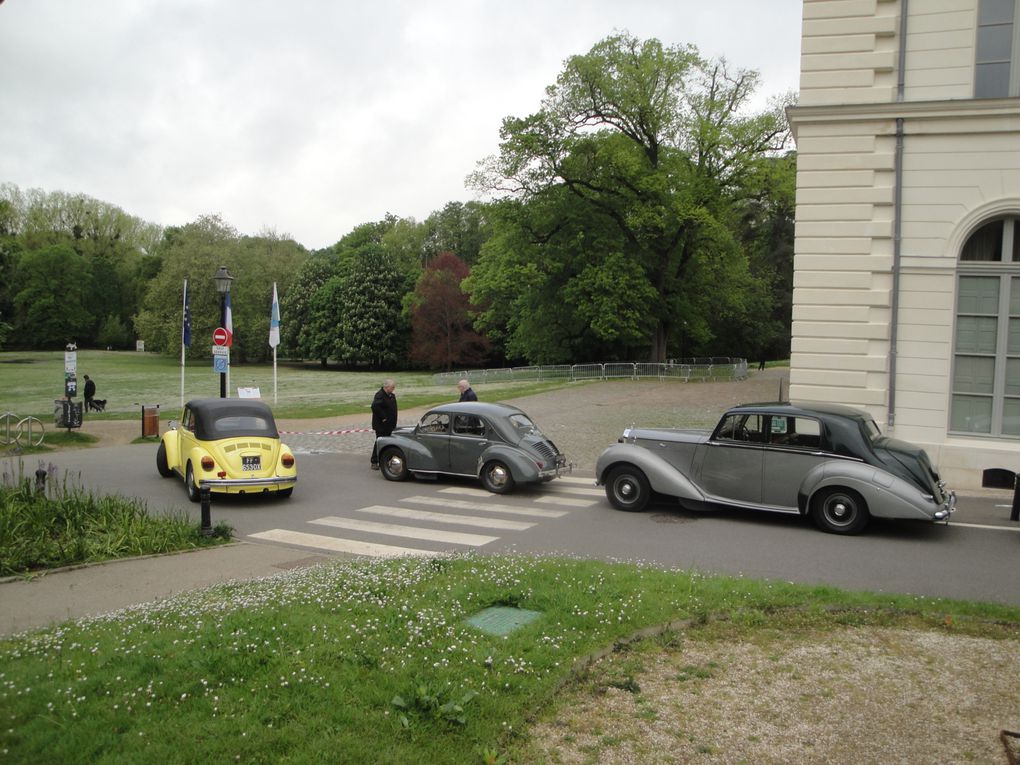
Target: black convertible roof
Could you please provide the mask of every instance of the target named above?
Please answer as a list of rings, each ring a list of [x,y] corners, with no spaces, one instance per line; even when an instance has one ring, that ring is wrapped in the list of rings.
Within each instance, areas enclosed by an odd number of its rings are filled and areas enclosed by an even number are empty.
[[[195,436],[202,440],[213,440],[238,436],[255,436],[273,438],[279,438],[274,416],[269,406],[261,401],[249,399],[207,398],[190,400],[186,406],[195,413]]]

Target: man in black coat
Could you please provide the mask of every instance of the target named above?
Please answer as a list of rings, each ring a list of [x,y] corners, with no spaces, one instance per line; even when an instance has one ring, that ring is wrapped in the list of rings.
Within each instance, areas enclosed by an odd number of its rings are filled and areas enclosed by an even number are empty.
[[[371,406],[372,414],[372,426],[377,438],[391,435],[396,426],[398,411],[398,407],[395,393],[395,382],[391,379],[386,379],[380,389],[375,395]],[[377,443],[373,447],[371,458],[371,469],[379,469]]]
[[[477,396],[471,387],[467,379],[461,379],[458,384],[458,388],[460,392],[459,402],[472,401],[476,401],[478,400]]]
[[[85,411],[87,411],[94,407],[93,400],[96,393],[96,385],[89,375],[84,375],[84,379],[85,381],[83,394]]]

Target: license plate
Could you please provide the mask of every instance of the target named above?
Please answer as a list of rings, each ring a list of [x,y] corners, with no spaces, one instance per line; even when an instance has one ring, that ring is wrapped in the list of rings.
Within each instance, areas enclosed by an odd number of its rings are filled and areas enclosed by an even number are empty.
[[[241,456],[242,463],[241,466],[243,471],[257,471],[261,469],[261,460],[259,455],[252,456]]]

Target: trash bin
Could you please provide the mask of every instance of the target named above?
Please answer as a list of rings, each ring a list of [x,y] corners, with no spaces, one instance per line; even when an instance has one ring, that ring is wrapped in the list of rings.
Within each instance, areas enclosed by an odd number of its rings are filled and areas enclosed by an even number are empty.
[[[69,429],[74,428],[81,428],[83,419],[83,408],[82,404],[68,399],[55,399],[54,419],[56,427]]]
[[[142,405],[142,437],[159,437],[159,404],[153,405]]]

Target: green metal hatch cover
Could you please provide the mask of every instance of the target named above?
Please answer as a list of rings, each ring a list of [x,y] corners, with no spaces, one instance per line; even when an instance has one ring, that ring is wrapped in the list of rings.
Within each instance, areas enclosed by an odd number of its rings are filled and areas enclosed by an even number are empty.
[[[488,634],[499,636],[507,635],[516,629],[531,622],[541,616],[541,612],[509,607],[492,606],[466,619],[467,623]]]

